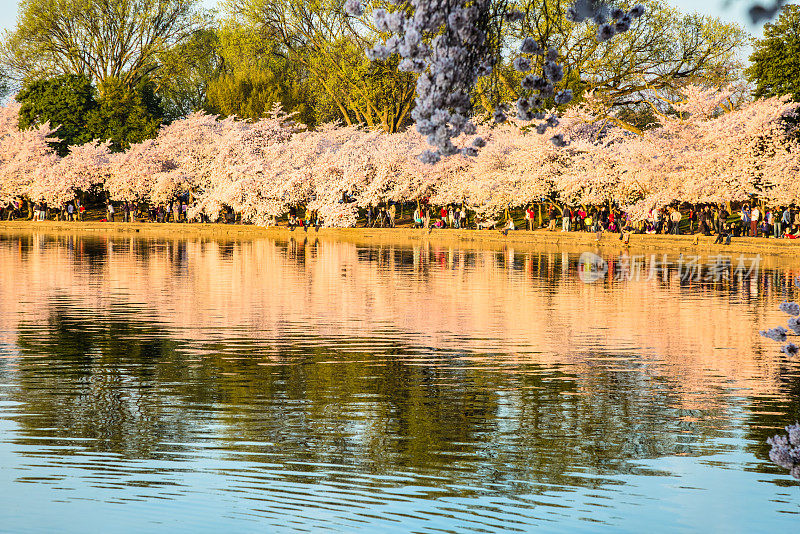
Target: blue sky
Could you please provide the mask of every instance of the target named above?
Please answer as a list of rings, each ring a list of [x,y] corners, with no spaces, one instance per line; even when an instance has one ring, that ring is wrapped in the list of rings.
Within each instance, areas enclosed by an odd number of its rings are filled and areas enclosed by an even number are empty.
[[[684,11],[694,11],[709,15],[717,16],[725,20],[742,23],[750,31],[757,32],[757,29],[750,26],[746,18],[746,9],[750,2],[746,0],[728,0],[732,7],[724,8],[726,0],[667,0]],[[13,27],[16,17],[18,0],[2,0],[0,8],[0,29],[8,29]],[[209,7],[216,5],[216,0],[202,0]]]

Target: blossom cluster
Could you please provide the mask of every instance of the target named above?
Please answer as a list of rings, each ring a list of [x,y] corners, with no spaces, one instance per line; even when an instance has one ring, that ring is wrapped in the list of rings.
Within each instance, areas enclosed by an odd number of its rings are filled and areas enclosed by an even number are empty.
[[[780,326],[760,331],[760,335],[777,342],[783,343],[787,342],[788,336],[800,335],[800,308],[800,304],[793,302],[784,302],[779,305],[780,311],[790,316],[787,324],[788,328]],[[794,356],[800,353],[800,347],[790,342],[783,345],[781,351],[788,355]],[[800,288],[800,276],[794,280],[795,287]]]
[[[471,94],[479,78],[490,74],[499,60],[500,51],[493,49],[490,42],[492,34],[499,34],[504,23],[516,23],[525,19],[525,14],[511,7],[508,1],[476,0],[393,0],[394,10],[374,9],[372,16],[375,29],[389,37],[365,52],[370,60],[385,60],[395,53],[402,57],[398,69],[418,74],[415,107],[412,113],[417,129],[433,148],[420,154],[421,161],[431,164],[458,153],[474,157],[486,141],[476,136],[469,145],[458,148],[453,141],[461,136],[473,136],[477,130],[471,119],[472,111]],[[563,67],[558,63],[559,51],[529,36],[523,39],[519,49],[521,55],[513,60],[514,69],[526,74],[521,83],[521,93],[516,103],[516,117],[521,121],[534,121],[536,131],[541,135],[560,123],[555,113],[546,109],[551,98],[557,106],[569,103],[574,96],[570,90],[556,91],[556,87],[564,78]],[[630,29],[633,21],[644,14],[644,8],[638,5],[628,11],[609,7],[601,0],[578,0],[568,11],[568,17],[574,22],[592,21],[598,25],[598,40],[605,41]],[[345,12],[354,17],[362,17],[366,7],[358,0],[347,0],[344,5]],[[495,122],[501,123],[507,120],[508,104],[497,106],[494,115]],[[551,139],[556,146],[565,146],[563,134],[556,134]],[[532,73],[534,65],[540,65],[542,70]],[[542,61],[533,61],[538,55]]]
[[[769,455],[770,459],[776,464],[788,470],[793,477],[800,480],[800,424],[786,426],[787,435],[777,435],[767,439],[767,443],[772,446]],[[789,336],[800,336],[800,304],[793,302],[784,302],[779,306],[779,310],[789,315],[788,328],[780,326],[759,332],[762,336],[784,344]],[[797,356],[800,351],[800,347],[793,343],[785,343],[780,351],[789,356]],[[794,282],[795,287],[800,288],[800,276]]]
[[[800,424],[796,424],[785,427],[788,435],[777,435],[767,440],[767,443],[772,446],[769,455],[770,459],[776,464],[790,471],[791,476],[800,480]]]

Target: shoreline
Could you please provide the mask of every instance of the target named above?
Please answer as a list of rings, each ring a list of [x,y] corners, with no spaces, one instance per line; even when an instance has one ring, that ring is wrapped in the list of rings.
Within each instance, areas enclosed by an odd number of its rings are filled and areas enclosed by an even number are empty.
[[[603,233],[598,242],[594,233],[550,231],[544,229],[510,231],[507,236],[497,230],[419,229],[409,228],[352,228],[290,229],[286,227],[262,227],[250,225],[209,223],[134,223],[85,221],[81,222],[51,221],[0,221],[0,234],[24,234],[37,233],[99,235],[120,237],[163,238],[250,239],[254,238],[293,239],[332,239],[362,244],[404,245],[426,243],[441,245],[457,245],[483,248],[503,246],[542,248],[570,251],[577,249],[588,250],[613,250],[681,252],[699,255],[734,254],[800,257],[800,240],[743,237],[733,238],[730,245],[714,245],[715,236],[689,235],[632,234],[627,247],[619,238],[619,234]]]

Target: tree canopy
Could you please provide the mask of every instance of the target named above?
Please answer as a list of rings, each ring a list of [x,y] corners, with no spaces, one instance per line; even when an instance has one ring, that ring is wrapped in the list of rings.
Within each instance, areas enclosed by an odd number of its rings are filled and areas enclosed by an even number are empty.
[[[81,77],[93,86],[98,106],[107,87],[114,87],[113,100],[127,103],[140,133],[119,124],[112,128],[115,149],[155,132],[151,119],[166,124],[200,110],[224,116],[257,119],[265,117],[276,103],[312,128],[330,122],[376,127],[388,132],[402,131],[410,124],[416,93],[416,74],[399,71],[397,53],[381,61],[369,61],[363,51],[386,36],[372,24],[373,10],[389,5],[381,0],[368,2],[363,16],[346,16],[342,0],[222,0],[214,17],[200,8],[200,0],[20,0],[18,24],[0,42],[0,68],[28,90],[29,109],[31,89],[55,91],[46,99],[37,98],[38,106],[53,105],[53,113],[36,112],[61,127],[62,151],[75,137],[67,131],[79,122],[61,122],[71,100],[59,101],[66,75]],[[606,42],[598,42],[595,29],[568,21],[565,13],[572,0],[517,0],[511,3],[526,15],[521,21],[504,26],[493,39],[501,60],[490,77],[481,80],[472,96],[475,114],[489,116],[500,103],[518,99],[522,74],[512,67],[524,34],[556,48],[565,74],[557,89],[572,89],[578,103],[589,92],[596,112],[630,131],[640,132],[653,125],[657,112],[664,112],[688,83],[720,88],[739,81],[741,69],[738,53],[748,37],[742,28],[700,15],[682,13],[662,0],[644,0],[645,15],[633,22],[635,29]],[[0,70],[0,97],[4,88]]]
[[[106,78],[116,78],[129,87],[134,87],[158,67],[157,55],[187,39],[206,21],[197,0],[20,0],[16,28],[5,35],[0,50],[0,59],[16,78],[23,81],[50,77],[54,74],[68,74],[83,75],[101,88]]]
[[[323,118],[333,111],[337,119],[347,124],[366,124],[371,127],[380,127],[388,132],[397,131],[408,125],[415,92],[415,76],[397,71],[397,61],[371,62],[365,57],[364,48],[375,39],[376,32],[370,28],[366,18],[355,20],[344,13],[342,0],[307,1],[303,0],[225,0],[225,10],[229,17],[241,24],[254,28],[265,38],[275,42],[274,54],[285,57],[295,69],[302,69],[307,75]]]
[[[751,64],[746,71],[746,76],[755,86],[754,94],[757,98],[775,96],[792,95],[796,101],[800,101],[800,5],[789,5],[784,7],[776,21],[765,25],[764,32],[764,37],[755,42],[754,51],[750,58]]]
[[[48,122],[57,129],[59,141],[56,145],[56,151],[62,156],[66,154],[70,145],[82,144],[92,140],[91,134],[86,127],[87,117],[96,109],[97,105],[92,84],[85,76],[68,74],[41,80],[37,80],[25,85],[15,98],[21,103],[19,115],[19,127],[24,130]]]
[[[638,132],[654,123],[652,106],[663,106],[664,102],[678,99],[682,88],[691,84],[722,87],[739,82],[742,66],[737,54],[747,42],[748,34],[739,25],[724,23],[716,18],[684,13],[662,0],[641,0],[645,8],[644,15],[635,21],[632,30],[605,42],[598,41],[595,28],[567,20],[566,9],[573,4],[571,0],[521,0],[517,5],[526,15],[520,28],[509,30],[502,44],[507,50],[503,54],[507,59],[490,78],[478,85],[478,110],[490,112],[496,103],[517,99],[522,74],[511,68],[511,62],[517,55],[517,44],[523,35],[532,35],[540,42],[547,42],[559,51],[564,70],[564,78],[558,87],[571,89],[577,98],[571,105],[581,102],[581,95],[591,92],[598,112],[603,108],[605,115],[619,125]]]
[[[107,78],[99,97],[96,89],[84,75],[62,75],[56,77],[27,83],[15,98],[20,103],[19,126],[23,130],[48,123],[57,130],[58,141],[53,143],[56,151],[61,157],[67,154],[71,146],[84,144],[92,140],[111,141],[111,148],[115,151],[125,150],[133,143],[137,143],[157,135],[162,116],[159,100],[150,85],[143,85],[131,91],[119,80]]]

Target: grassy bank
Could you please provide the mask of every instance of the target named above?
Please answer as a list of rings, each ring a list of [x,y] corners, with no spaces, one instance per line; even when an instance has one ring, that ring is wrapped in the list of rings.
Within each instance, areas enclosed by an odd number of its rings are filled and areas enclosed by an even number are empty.
[[[496,230],[463,230],[441,229],[426,230],[407,228],[367,228],[290,230],[286,227],[265,228],[256,226],[233,224],[180,224],[132,223],[32,221],[2,221],[0,225],[0,234],[38,233],[155,238],[251,239],[256,238],[295,239],[332,239],[362,244],[381,244],[410,245],[424,243],[443,245],[495,248],[499,246],[571,251],[582,250],[629,250],[633,253],[679,252],[701,255],[719,254],[772,255],[791,257],[800,256],[800,240],[735,237],[730,245],[713,245],[714,237],[635,234],[630,236],[630,243],[626,247],[617,234],[604,233],[598,241],[594,233],[537,230],[532,232],[520,230],[510,232],[506,235]]]

